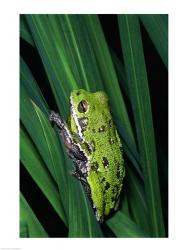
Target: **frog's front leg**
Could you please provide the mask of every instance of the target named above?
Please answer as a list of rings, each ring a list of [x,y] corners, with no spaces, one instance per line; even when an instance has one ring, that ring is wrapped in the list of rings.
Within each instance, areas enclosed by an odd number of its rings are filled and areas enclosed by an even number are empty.
[[[77,143],[75,143],[73,139],[70,131],[66,122],[61,119],[58,113],[55,113],[53,110],[50,115],[49,119],[55,123],[59,129],[59,132],[62,137],[66,148],[69,156],[71,158],[74,160],[86,161],[87,158],[86,157],[83,151],[82,151]]]
[[[75,168],[72,172],[72,175],[76,177],[79,181],[80,180],[84,187],[87,194],[90,195],[90,190],[87,181],[86,177],[87,173],[87,159],[84,153],[81,149],[80,145],[76,143],[72,137],[71,132],[68,127],[68,126],[65,121],[64,121],[60,118],[59,114],[52,111],[49,119],[55,123],[59,129],[59,132],[62,137],[64,141],[65,146],[68,154],[71,159],[73,160]]]

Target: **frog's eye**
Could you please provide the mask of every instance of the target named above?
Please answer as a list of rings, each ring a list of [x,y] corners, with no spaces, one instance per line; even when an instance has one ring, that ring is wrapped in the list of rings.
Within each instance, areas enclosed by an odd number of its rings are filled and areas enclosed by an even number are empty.
[[[78,105],[78,111],[81,113],[85,113],[88,109],[88,105],[87,101],[83,100],[82,99]]]

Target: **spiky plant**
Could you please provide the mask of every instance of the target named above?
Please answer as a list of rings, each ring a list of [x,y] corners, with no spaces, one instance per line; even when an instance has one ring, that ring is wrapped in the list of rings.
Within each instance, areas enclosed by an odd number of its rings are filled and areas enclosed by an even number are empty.
[[[145,45],[142,36],[142,28],[147,32],[160,58],[160,64],[167,70],[167,24],[168,20],[167,15],[117,15],[118,21],[121,45],[123,56],[123,61],[116,56],[115,50],[110,48],[97,15],[20,15],[20,35],[23,40],[30,45],[30,50],[39,55],[44,71],[40,72],[43,68],[35,69],[36,75],[31,67],[33,61],[26,55],[22,56],[20,62],[20,117],[21,121],[20,130],[21,187],[20,198],[20,237],[49,237],[53,236],[70,237],[167,237],[167,155],[163,148],[162,141],[157,138],[155,130],[155,121],[158,117],[153,118],[153,111],[152,102],[157,103],[160,111],[167,109],[167,105],[158,103],[160,99],[159,91],[162,92],[162,86],[158,88],[158,93],[150,98],[151,78],[147,73],[150,62],[145,60]],[[97,221],[89,201],[81,184],[69,174],[73,168],[72,162],[68,157],[57,131],[53,128],[49,120],[50,110],[55,108],[66,119],[69,112],[69,97],[71,90],[80,88],[92,91],[104,90],[108,95],[113,116],[123,143],[126,174],[124,181],[124,187],[121,194],[119,209],[101,225]],[[51,211],[62,222],[58,228],[56,235],[50,228],[45,226],[42,214],[48,214],[47,206],[51,207]],[[33,182],[33,186],[37,188],[45,199],[45,207],[42,200],[35,201],[35,193],[25,179],[24,170]],[[36,76],[41,73],[45,75],[45,82]],[[36,208],[36,202],[40,207],[40,214]],[[167,79],[164,83],[167,89]]]

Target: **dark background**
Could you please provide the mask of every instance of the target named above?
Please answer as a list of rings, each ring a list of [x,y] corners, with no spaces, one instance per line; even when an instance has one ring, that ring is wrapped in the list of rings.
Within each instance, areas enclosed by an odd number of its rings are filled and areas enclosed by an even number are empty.
[[[141,31],[147,72],[148,76],[151,101],[156,142],[158,158],[159,173],[160,183],[162,183],[161,188],[161,195],[164,211],[165,226],[168,224],[168,171],[163,171],[162,165],[163,163],[163,157],[168,163],[168,72],[142,24],[141,25]],[[68,237],[68,230],[53,209],[45,197],[30,176],[24,167],[20,166],[20,189],[29,204],[30,205],[46,231],[50,237]],[[52,110],[57,110],[56,104],[53,97],[49,84],[47,85],[48,80],[39,55],[36,49],[22,39],[20,39],[20,53],[23,58],[29,67],[38,84],[41,89],[43,94]],[[117,17],[116,15],[98,15],[105,35],[106,40],[110,48],[114,50],[119,59],[123,62],[122,50],[121,49]],[[130,103],[127,102],[127,106],[132,125],[134,122],[130,107]]]

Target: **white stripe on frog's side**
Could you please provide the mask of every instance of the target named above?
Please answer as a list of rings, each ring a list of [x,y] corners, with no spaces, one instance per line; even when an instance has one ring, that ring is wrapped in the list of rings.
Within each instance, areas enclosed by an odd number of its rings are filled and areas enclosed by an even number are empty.
[[[78,130],[78,134],[81,140],[84,142],[84,140],[81,127],[80,127],[76,113],[75,109],[74,109],[72,101],[72,97],[70,96],[71,111],[73,118],[75,122],[76,126]]]
[[[70,95],[70,103],[71,113],[75,122],[78,132],[79,137],[83,143],[84,142],[85,142],[82,132],[81,126],[79,124],[76,112],[73,105],[72,101],[72,97]],[[90,170],[90,162],[89,157],[86,152],[87,151],[83,151],[80,144],[78,143],[76,143],[78,146],[80,150],[81,151],[82,151],[87,159],[86,167],[86,171],[89,172]]]
[[[79,138],[80,138],[82,142],[86,143],[90,150],[92,151],[92,149],[89,143],[85,142],[84,135],[83,137],[82,129],[79,123],[76,112],[73,106],[72,101],[72,97],[70,96],[71,113],[75,122],[78,132]]]

